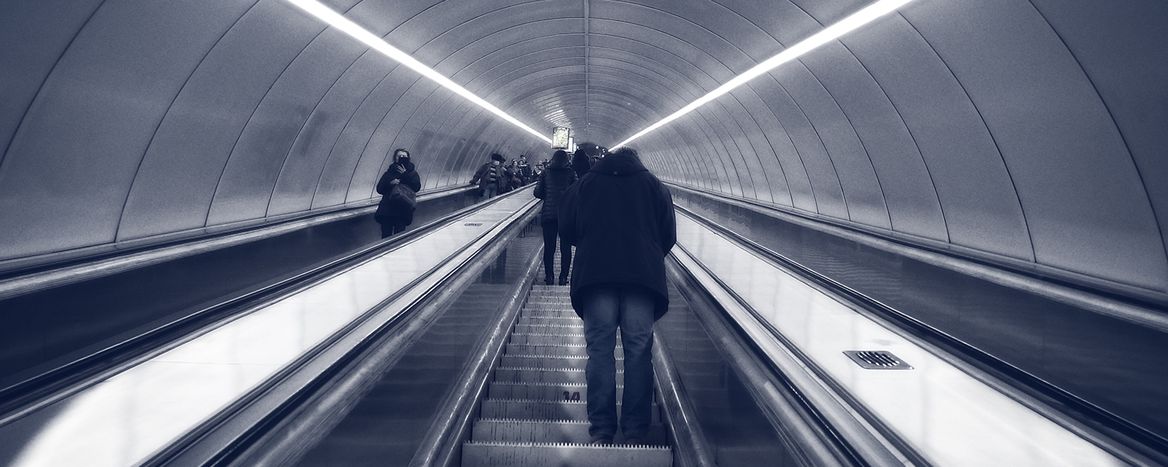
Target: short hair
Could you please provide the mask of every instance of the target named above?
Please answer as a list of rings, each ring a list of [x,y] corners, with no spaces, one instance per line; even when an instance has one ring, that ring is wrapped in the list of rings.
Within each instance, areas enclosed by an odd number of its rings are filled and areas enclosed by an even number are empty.
[[[492,153],[490,157],[491,160],[496,160],[500,162],[504,162],[505,158],[501,155],[497,153]]]
[[[639,154],[635,149],[626,147],[622,147],[609,154],[615,156],[630,156],[634,158],[639,158]]]
[[[402,148],[398,148],[394,150],[393,154],[395,159],[397,158],[399,153],[404,153],[405,158],[410,158],[410,152],[406,149]]]

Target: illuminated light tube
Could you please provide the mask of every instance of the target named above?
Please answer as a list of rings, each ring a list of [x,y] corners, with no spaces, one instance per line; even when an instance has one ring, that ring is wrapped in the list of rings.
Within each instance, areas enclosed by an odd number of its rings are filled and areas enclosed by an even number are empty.
[[[659,121],[640,131],[610,149],[621,147],[673,121],[765,73],[795,59],[864,25],[880,17],[893,12],[913,0],[880,0],[829,26],[762,62]]]
[[[552,141],[550,137],[530,127],[433,69],[417,60],[407,53],[391,45],[378,36],[372,33],[316,0],[286,0],[290,3],[330,26],[343,32],[358,41],[424,76],[432,81],[462,97],[551,145]]]

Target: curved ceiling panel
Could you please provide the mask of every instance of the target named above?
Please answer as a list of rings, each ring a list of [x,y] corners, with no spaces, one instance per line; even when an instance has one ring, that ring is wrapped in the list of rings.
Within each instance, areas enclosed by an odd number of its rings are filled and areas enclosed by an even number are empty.
[[[661,177],[678,183],[773,204],[779,208],[1114,288],[1160,294],[1168,291],[1168,259],[1163,231],[1168,228],[1168,162],[1163,156],[1168,109],[1162,83],[1168,80],[1168,9],[1161,1],[917,0],[901,10],[771,71],[637,141],[646,161]],[[545,144],[279,0],[140,2],[71,1],[19,2],[0,17],[0,37],[13,46],[0,50],[3,103],[0,107],[0,261],[367,201],[393,147],[413,149],[427,189],[463,184],[491,152],[547,158]],[[569,125],[578,140],[612,144],[659,120],[762,61],[864,6],[867,1],[642,0],[331,0],[329,6],[538,130]]]

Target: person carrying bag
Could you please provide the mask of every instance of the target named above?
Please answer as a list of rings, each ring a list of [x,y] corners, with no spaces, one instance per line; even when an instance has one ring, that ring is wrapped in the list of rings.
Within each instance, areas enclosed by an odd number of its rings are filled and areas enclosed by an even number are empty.
[[[383,195],[379,203],[374,219],[380,224],[382,238],[386,238],[394,234],[404,231],[406,226],[411,225],[416,207],[416,194],[421,188],[420,176],[410,158],[410,153],[404,149],[397,149],[394,153],[394,162],[381,177],[376,187],[376,191]]]

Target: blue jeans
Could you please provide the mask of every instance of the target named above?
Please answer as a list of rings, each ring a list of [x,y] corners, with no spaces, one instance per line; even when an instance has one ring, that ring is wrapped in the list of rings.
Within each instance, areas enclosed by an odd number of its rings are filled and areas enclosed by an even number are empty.
[[[490,199],[498,195],[498,183],[489,183],[484,186],[484,196],[486,199]]]
[[[587,396],[587,408],[590,424],[589,434],[593,437],[611,438],[617,430],[616,389],[616,368],[614,355],[617,328],[620,328],[624,354],[624,390],[620,422],[620,427],[626,438],[633,437],[644,438],[648,431],[651,419],[651,405],[653,397],[653,372],[651,352],[652,347],[655,299],[652,293],[637,288],[611,287],[600,287],[588,292],[582,301],[582,313],[589,360],[586,366]]]

